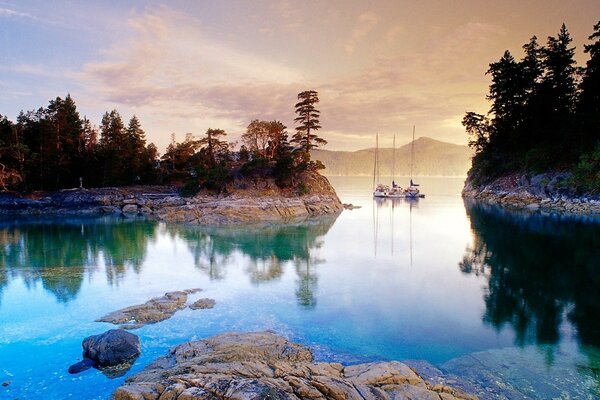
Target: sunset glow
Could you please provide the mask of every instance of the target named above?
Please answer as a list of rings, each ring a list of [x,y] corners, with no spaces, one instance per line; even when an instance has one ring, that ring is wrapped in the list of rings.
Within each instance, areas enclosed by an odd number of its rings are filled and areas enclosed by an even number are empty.
[[[597,1],[568,1],[447,2],[443,1],[329,1],[325,2],[257,1],[172,1],[164,5],[157,1],[104,2],[32,1],[0,1],[0,113],[15,121],[20,110],[31,110],[46,105],[50,99],[70,93],[77,103],[79,111],[98,125],[103,113],[116,108],[126,119],[136,113],[149,139],[163,152],[174,131],[180,141],[188,131],[200,135],[209,127],[226,129],[231,141],[238,138],[252,119],[281,120],[292,131],[296,94],[303,90],[317,90],[320,98],[322,134],[329,142],[327,149],[354,150],[372,146],[375,132],[385,137],[396,133],[399,144],[410,141],[411,127],[416,124],[418,135],[465,145],[467,140],[460,121],[466,111],[485,112],[489,77],[484,75],[488,64],[498,59],[507,48],[520,59],[520,47],[535,33],[543,44],[549,35],[555,35],[564,21],[575,41],[577,62],[582,66],[588,57],[582,51],[600,11]]]

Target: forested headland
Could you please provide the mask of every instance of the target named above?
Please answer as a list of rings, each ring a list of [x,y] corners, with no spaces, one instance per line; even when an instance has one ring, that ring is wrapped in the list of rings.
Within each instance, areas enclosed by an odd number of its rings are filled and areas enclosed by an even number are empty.
[[[0,114],[0,191],[14,190],[23,192],[57,190],[67,188],[121,186],[151,184],[179,184],[187,195],[205,189],[222,192],[228,183],[236,179],[272,178],[279,187],[295,187],[302,190],[301,174],[306,171],[314,171],[324,168],[320,162],[311,160],[310,151],[328,142],[318,136],[320,111],[315,107],[319,101],[317,91],[299,92],[295,112],[295,132],[290,139],[285,125],[278,121],[252,120],[242,136],[240,150],[234,151],[236,144],[226,141],[227,132],[222,129],[209,128],[199,139],[189,134],[182,143],[174,139],[161,157],[155,144],[146,142],[145,133],[139,120],[134,114],[127,124],[116,109],[105,113],[99,126],[94,126],[90,120],[80,116],[73,98],[69,95],[51,100],[47,107],[20,113],[15,122]]]
[[[504,175],[515,173],[566,172],[572,173],[570,184],[583,191],[600,193],[600,22],[597,22],[589,39],[590,43],[584,46],[584,51],[589,57],[584,67],[578,67],[574,58],[576,48],[571,47],[572,39],[564,23],[556,36],[548,37],[545,45],[540,45],[535,35],[523,47],[523,56],[518,60],[507,50],[497,62],[491,63],[487,72],[492,77],[487,98],[491,104],[487,115],[467,112],[462,122],[470,138],[469,144],[475,151],[469,176],[470,181],[475,184],[484,184]]]

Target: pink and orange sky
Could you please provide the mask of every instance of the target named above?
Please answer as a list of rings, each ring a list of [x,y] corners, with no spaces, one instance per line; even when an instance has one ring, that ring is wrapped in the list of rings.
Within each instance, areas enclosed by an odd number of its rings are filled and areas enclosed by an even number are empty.
[[[50,99],[71,93],[81,114],[98,124],[104,112],[116,108],[127,121],[135,113],[140,119],[148,137],[162,152],[174,131],[179,141],[189,132],[200,135],[209,127],[226,129],[230,141],[237,140],[252,119],[279,119],[293,132],[295,94],[303,90],[318,90],[320,101],[322,136],[330,142],[326,149],[354,150],[373,146],[375,133],[379,133],[384,147],[395,133],[399,144],[409,142],[414,124],[418,135],[466,145],[467,138],[460,123],[465,111],[487,112],[486,94],[490,78],[484,75],[489,63],[498,60],[506,48],[520,59],[522,45],[536,34],[542,44],[565,23],[573,37],[580,66],[588,59],[582,48],[600,16],[600,3],[596,0],[528,1],[340,1],[216,1],[8,1],[0,0],[0,113],[14,121],[19,111],[46,106]]]

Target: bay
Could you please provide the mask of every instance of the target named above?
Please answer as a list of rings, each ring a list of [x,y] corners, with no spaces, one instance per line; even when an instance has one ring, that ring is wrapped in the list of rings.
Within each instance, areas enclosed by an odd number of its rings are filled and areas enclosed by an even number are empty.
[[[394,359],[426,360],[447,373],[466,377],[498,398],[598,398],[600,385],[600,222],[594,219],[512,212],[465,201],[460,197],[463,178],[420,178],[426,199],[373,201],[369,177],[330,177],[341,199],[362,208],[345,211],[337,218],[315,219],[304,223],[227,227],[192,227],[140,219],[60,217],[6,219],[0,222],[0,382],[11,382],[0,390],[0,398],[106,399],[126,378],[109,379],[96,369],[70,376],[66,369],[81,358],[81,339],[115,326],[93,321],[106,313],[160,296],[166,292],[199,287],[204,291],[189,296],[189,303],[203,296],[217,301],[213,310],[181,310],[170,319],[132,331],[141,337],[142,354],[127,375],[133,374],[176,344],[228,331],[271,330],[311,347],[318,359],[348,363]],[[502,391],[495,386],[492,376],[504,383]]]

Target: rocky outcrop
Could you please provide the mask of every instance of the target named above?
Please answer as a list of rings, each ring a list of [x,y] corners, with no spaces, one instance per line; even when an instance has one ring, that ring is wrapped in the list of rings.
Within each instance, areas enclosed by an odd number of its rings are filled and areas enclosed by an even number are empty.
[[[189,308],[193,310],[204,309],[209,309],[213,308],[216,303],[214,299],[206,298],[202,298],[189,305]]]
[[[438,400],[471,399],[476,398],[441,384],[433,385],[425,381],[412,369],[400,362],[383,362],[346,366],[336,363],[315,363],[309,349],[269,332],[254,333],[227,333],[198,341],[190,342],[174,347],[167,356],[161,357],[141,372],[128,379],[114,394],[115,400],[167,399],[173,400],[214,399],[374,399],[427,399]]]
[[[197,293],[202,289],[188,289],[183,291],[167,292],[164,296],[152,299],[143,304],[135,305],[118,310],[104,316],[96,320],[96,322],[108,322],[114,324],[121,324],[120,329],[135,329],[170,318],[179,310],[185,308],[188,294]]]
[[[112,378],[118,377],[124,375],[131,367],[140,354],[140,342],[137,336],[129,332],[119,329],[113,329],[98,335],[93,335],[86,338],[82,341],[83,353],[83,360],[69,367],[69,373],[78,373],[83,371],[92,367],[100,369],[107,377]]]
[[[477,185],[468,179],[462,192],[463,197],[482,201],[488,203],[497,204],[507,207],[534,211],[538,210],[552,212],[552,211],[576,214],[600,214],[600,195],[594,195],[577,192],[570,184],[572,177],[569,173],[548,173],[546,174],[530,175],[524,174],[520,175],[514,174],[499,178],[487,184]]]
[[[308,174],[302,178],[302,193],[289,189],[280,189],[271,181],[260,181],[250,184],[245,182],[232,185],[224,196],[201,193],[193,197],[181,197],[172,187],[148,186],[117,188],[85,189],[64,190],[60,192],[34,197],[25,197],[12,194],[0,194],[0,214],[118,213],[128,216],[143,215],[167,221],[183,222],[193,224],[238,224],[263,222],[297,220],[315,216],[339,214],[343,210],[343,206],[326,177],[316,174]]]

